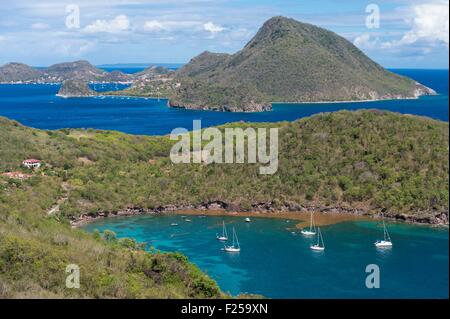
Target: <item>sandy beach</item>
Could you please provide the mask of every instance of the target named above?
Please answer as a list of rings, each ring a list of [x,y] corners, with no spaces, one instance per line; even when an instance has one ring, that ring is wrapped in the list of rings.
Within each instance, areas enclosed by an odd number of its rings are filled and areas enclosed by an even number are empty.
[[[232,212],[216,209],[218,210],[182,210],[166,213],[163,214],[168,214],[192,216],[232,216],[246,218],[246,217],[253,218],[251,217],[266,218],[275,218],[296,221],[295,228],[300,229],[309,226],[310,216],[310,212]],[[318,212],[314,214],[314,219],[316,226],[323,226],[335,224],[342,222],[358,220],[375,220],[369,217],[342,213],[324,213]]]

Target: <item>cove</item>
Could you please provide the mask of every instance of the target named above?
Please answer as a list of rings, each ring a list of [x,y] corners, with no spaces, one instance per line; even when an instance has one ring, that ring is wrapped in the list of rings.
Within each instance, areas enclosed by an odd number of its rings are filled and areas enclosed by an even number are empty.
[[[142,216],[108,218],[96,221],[83,227],[87,231],[110,229],[120,237],[130,237],[162,251],[177,251],[182,253],[218,283],[222,290],[235,296],[241,293],[251,293],[273,298],[448,298],[448,269],[449,265],[448,254],[449,243],[448,228],[437,228],[399,223],[387,223],[394,245],[392,249],[377,249],[373,243],[382,236],[382,224],[376,221],[350,221],[321,227],[326,248],[324,252],[312,252],[308,247],[315,239],[303,237],[295,227],[296,221],[266,218],[252,218],[252,223],[245,223],[244,217],[196,216],[189,216],[191,222],[187,222],[181,215],[146,215]],[[221,231],[222,220],[226,222],[229,231],[235,226],[242,249],[239,254],[230,254],[222,251],[223,245],[216,238],[216,233]],[[365,283],[367,275],[365,267],[370,264],[377,264],[380,269],[380,289],[367,289]],[[174,222],[179,226],[171,226]]]

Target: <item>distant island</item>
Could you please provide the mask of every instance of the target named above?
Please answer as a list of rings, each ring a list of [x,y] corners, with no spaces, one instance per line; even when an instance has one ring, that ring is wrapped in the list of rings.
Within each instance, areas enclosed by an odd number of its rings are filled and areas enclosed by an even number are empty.
[[[227,54],[204,52],[176,71],[160,66],[153,66],[135,74],[126,74],[120,71],[107,72],[92,66],[88,61],[80,61],[57,64],[44,69],[36,69],[20,63],[10,63],[0,68],[0,83],[61,83],[67,80],[78,80],[88,82],[120,82],[132,84],[129,88],[121,91],[101,93],[105,95],[126,95],[146,97],[168,98],[170,107],[191,109],[242,112],[256,112],[270,110],[273,102],[289,102],[296,103],[370,101],[393,99],[407,99],[436,94],[433,90],[409,78],[389,72],[373,61],[349,41],[334,33],[319,27],[283,17],[274,17],[267,21],[245,47],[234,55]]]
[[[66,98],[81,97],[88,97],[97,96],[98,94],[97,92],[89,88],[88,84],[85,82],[78,80],[65,80],[62,84],[57,95],[57,96]]]
[[[0,67],[0,83],[8,84],[9,83],[61,83],[67,80],[75,80],[87,82],[122,83],[130,83],[136,80],[143,79],[151,79],[156,77],[161,74],[169,74],[174,72],[162,66],[152,66],[136,74],[127,74],[117,70],[109,72],[105,71],[94,66],[87,61],[79,61],[56,64],[46,68],[34,68],[25,64],[12,62]]]
[[[255,112],[270,110],[273,102],[326,102],[349,101],[367,101],[416,98],[422,95],[437,94],[433,90],[411,79],[389,72],[373,61],[347,40],[330,31],[308,24],[284,17],[274,17],[266,22],[251,41],[240,51],[232,55],[217,53],[205,52],[194,58],[186,65],[162,81],[138,81],[122,93],[140,96],[160,96],[160,91],[165,93],[171,107],[206,110]]]

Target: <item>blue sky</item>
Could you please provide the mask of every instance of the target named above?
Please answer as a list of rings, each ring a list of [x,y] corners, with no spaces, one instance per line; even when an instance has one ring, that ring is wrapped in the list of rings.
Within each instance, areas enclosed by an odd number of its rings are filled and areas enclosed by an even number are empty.
[[[38,66],[43,66],[64,61],[86,59],[95,64],[124,63],[183,63],[205,50],[234,53],[244,46],[266,20],[273,16],[282,15],[330,29],[351,41],[377,62],[386,67],[409,68],[448,68],[449,44],[449,0],[307,0],[177,0],[39,0],[16,0],[8,3],[0,1],[0,64],[16,61]],[[366,22],[367,17],[375,11],[365,12],[368,4],[375,4],[379,11],[379,27],[369,28]],[[79,8],[79,20],[75,18]]]

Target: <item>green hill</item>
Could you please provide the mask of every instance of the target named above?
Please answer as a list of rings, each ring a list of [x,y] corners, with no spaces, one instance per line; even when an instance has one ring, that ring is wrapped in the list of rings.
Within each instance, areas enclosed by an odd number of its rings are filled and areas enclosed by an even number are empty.
[[[408,78],[391,73],[373,61],[347,40],[330,31],[291,19],[282,17],[274,17],[266,22],[251,41],[240,51],[232,55],[206,52],[194,58],[177,72],[177,80],[181,84],[171,97],[170,104],[175,107],[183,107],[197,109],[208,109],[232,111],[258,111],[270,109],[272,102],[307,102],[330,101],[347,101],[412,98],[425,94],[435,94],[432,90],[425,87]]]
[[[116,212],[129,208],[158,211],[166,207],[198,207],[218,203],[229,210],[328,210],[371,215],[383,211],[387,217],[426,223],[448,223],[449,183],[448,123],[418,117],[378,111],[340,112],[318,115],[288,123],[243,123],[227,125],[231,127],[279,127],[279,169],[275,175],[258,175],[259,164],[172,164],[168,155],[173,142],[166,137],[133,136],[111,131],[81,130],[44,131],[25,127],[15,122],[0,118],[0,173],[11,171],[27,171],[19,166],[24,158],[36,158],[43,161],[43,167],[31,178],[19,180],[0,175],[0,297],[198,297],[223,297],[216,284],[178,254],[142,253],[137,244],[128,240],[116,240],[112,234],[106,234],[105,238],[69,228],[69,221],[86,214]],[[79,264],[82,271],[82,289],[68,290],[64,288],[65,266],[70,263]]]
[[[79,230],[72,229],[66,218],[59,213],[48,215],[51,207],[68,196],[67,191],[75,187],[76,181],[69,178],[67,174],[85,163],[79,160],[79,156],[86,155],[93,159],[96,153],[104,160],[118,152],[132,150],[120,146],[122,138],[129,139],[124,136],[117,136],[119,140],[97,144],[69,136],[62,132],[41,131],[24,127],[15,122],[0,118],[0,156],[1,162],[0,175],[0,299],[5,298],[213,298],[224,297],[216,283],[204,274],[195,266],[187,261],[186,257],[176,253],[162,253],[155,251],[144,253],[142,245],[130,239],[116,239],[112,232],[91,235]],[[32,156],[45,159],[45,168],[27,180],[11,179],[1,174],[8,170],[31,172],[20,167],[21,158]],[[67,273],[65,271],[68,264],[77,264],[80,268],[80,289],[67,289],[65,285]],[[131,161],[136,160],[136,149],[127,158]],[[135,141],[132,136],[129,141]]]

